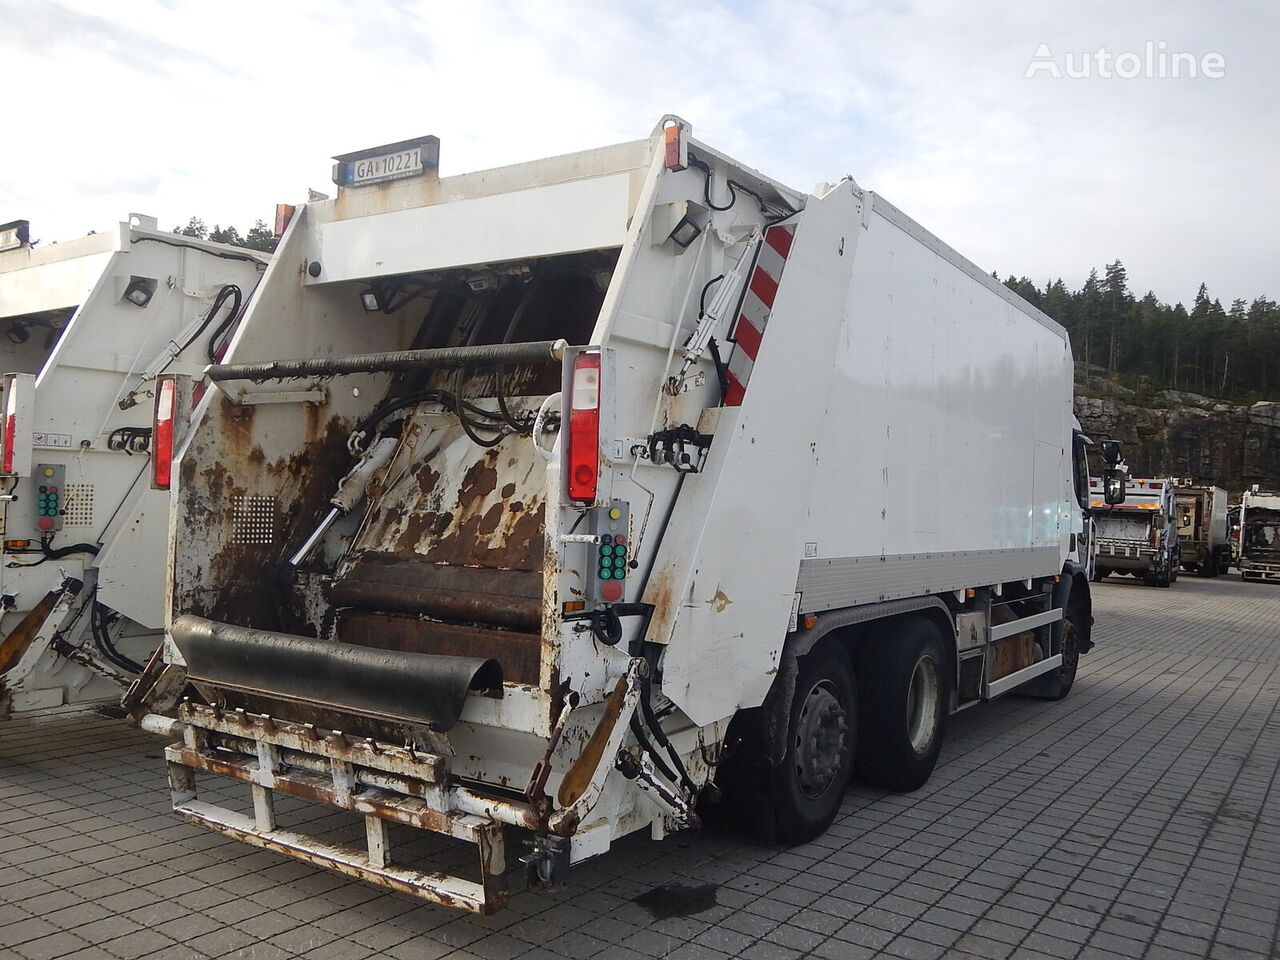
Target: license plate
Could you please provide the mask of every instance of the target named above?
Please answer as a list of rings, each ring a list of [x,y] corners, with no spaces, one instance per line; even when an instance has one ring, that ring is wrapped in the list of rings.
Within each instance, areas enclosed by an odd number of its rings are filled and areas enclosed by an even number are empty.
[[[421,146],[373,157],[348,161],[344,165],[346,175],[343,182],[347,185],[356,186],[419,175],[423,172]]]

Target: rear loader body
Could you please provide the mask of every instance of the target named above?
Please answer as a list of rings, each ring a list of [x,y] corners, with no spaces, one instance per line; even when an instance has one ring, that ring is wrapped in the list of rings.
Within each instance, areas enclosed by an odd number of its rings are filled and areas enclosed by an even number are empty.
[[[687,123],[668,117],[648,140],[441,180],[434,172],[438,143],[429,137],[337,158],[338,197],[299,208],[225,361],[214,365],[175,459],[169,639],[145,726],[181,738],[167,750],[175,808],[187,818],[242,840],[432,900],[487,913],[503,904],[512,882],[559,885],[568,867],[640,828],[657,837],[696,824],[700,801],[767,809],[770,828],[798,840],[828,825],[855,763],[866,777],[910,788],[933,769],[947,714],[1018,687],[1053,699],[1065,695],[1089,638],[1086,441],[1073,426],[1071,356],[1065,332],[890,205],[847,179],[802,195],[692,139]],[[462,872],[400,856],[389,846],[389,823],[472,842],[479,859]],[[307,835],[281,821],[278,794],[324,803],[364,819],[360,842]],[[247,783],[253,812],[238,812],[201,800],[196,777],[211,773]],[[519,867],[507,856],[513,830],[532,842]],[[865,687],[903,692],[882,705]]]
[[[1176,511],[1180,558],[1184,570],[1194,572],[1203,577],[1214,577],[1227,571],[1233,562],[1227,508],[1227,493],[1225,489],[1211,485],[1197,484],[1190,480],[1176,480],[1175,484],[1176,494]]]
[[[1108,505],[1102,498],[1103,481],[1095,478],[1090,481],[1093,512],[1096,526],[1097,548],[1095,575],[1098,580],[1113,572],[1140,577],[1149,585],[1168,587],[1176,581],[1181,561],[1175,481],[1171,478],[1130,480],[1123,503]]]
[[[268,255],[160,232],[153,218],[134,215],[113,230],[64,243],[19,247],[0,252],[0,375],[3,540],[0,556],[0,716],[119,698],[161,643],[169,532],[169,495],[152,487],[153,423],[157,376],[196,377],[229,339],[229,333],[262,274]]]

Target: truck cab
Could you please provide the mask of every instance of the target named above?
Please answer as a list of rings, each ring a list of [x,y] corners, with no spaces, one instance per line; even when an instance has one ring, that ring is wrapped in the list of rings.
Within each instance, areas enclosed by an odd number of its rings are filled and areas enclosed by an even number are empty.
[[[1097,547],[1094,576],[1100,580],[1113,573],[1140,577],[1149,586],[1169,587],[1177,578],[1180,562],[1180,552],[1176,525],[1175,488],[1173,479],[1132,479],[1128,481],[1124,502],[1109,505],[1103,497],[1103,480],[1095,478],[1090,481],[1091,503],[1096,525]]]
[[[1280,582],[1280,494],[1265,491],[1257,486],[1244,492],[1241,499],[1239,545],[1239,566],[1243,580]]]

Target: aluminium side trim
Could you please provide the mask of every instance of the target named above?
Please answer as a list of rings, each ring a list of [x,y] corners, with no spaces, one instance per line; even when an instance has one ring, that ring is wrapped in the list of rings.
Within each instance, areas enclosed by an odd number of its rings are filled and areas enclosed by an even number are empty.
[[[990,699],[998,696],[1037,677],[1050,672],[1061,666],[1062,658],[1060,654],[1056,654],[1030,666],[1001,678],[983,685],[983,699]]]
[[[1059,545],[1049,547],[835,558],[801,561],[796,590],[803,594],[802,611],[816,613],[839,608],[966,589],[971,587],[1058,575],[1062,565]]]
[[[992,626],[990,630],[990,641],[992,642],[1063,619],[1063,609],[1059,607],[1010,622]]]

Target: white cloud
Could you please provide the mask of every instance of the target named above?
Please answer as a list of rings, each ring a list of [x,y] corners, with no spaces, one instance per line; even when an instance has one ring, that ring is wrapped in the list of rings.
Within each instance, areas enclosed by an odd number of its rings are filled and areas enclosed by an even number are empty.
[[[948,2],[880,4],[769,0],[747,3],[470,3],[385,2],[357,7],[330,0],[307,2],[24,2],[0,0],[0,48],[9,78],[0,164],[0,220],[25,215],[45,240],[75,236],[139,210],[174,225],[192,215],[243,227],[311,187],[326,189],[331,154],[430,132],[440,136],[445,174],[644,136],[662,113],[675,112],[693,121],[699,137],[801,189],[851,172],[988,269],[1080,283],[1089,267],[1121,257],[1134,283],[1169,300],[1189,300],[1203,278],[1218,297],[1278,295],[1272,227],[1280,194],[1272,169],[1280,138],[1272,121],[1270,53],[1264,46],[1280,20],[1274,12],[1221,6],[1206,13],[1167,3],[1017,5]],[[1225,79],[1190,81],[1023,79],[1039,43],[1058,51],[1140,50],[1147,39],[1226,57]]]

